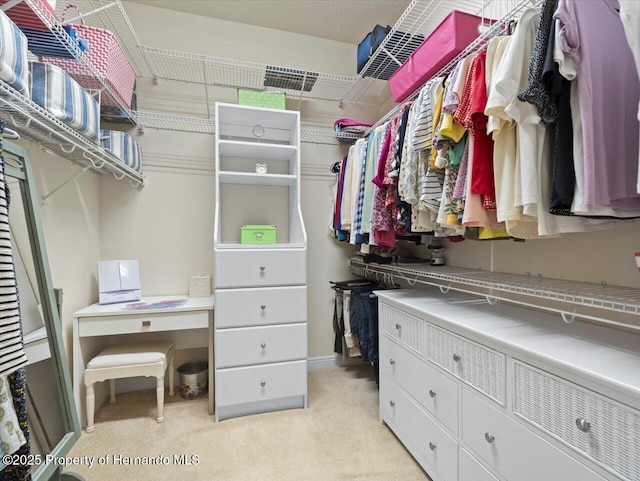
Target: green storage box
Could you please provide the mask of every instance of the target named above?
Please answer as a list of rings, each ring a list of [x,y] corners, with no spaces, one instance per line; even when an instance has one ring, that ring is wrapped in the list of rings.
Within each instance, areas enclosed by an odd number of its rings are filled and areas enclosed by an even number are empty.
[[[272,225],[246,225],[241,227],[241,244],[276,244],[276,226]]]
[[[285,93],[265,92],[250,90],[238,89],[238,104],[259,107],[284,110],[285,108]]]

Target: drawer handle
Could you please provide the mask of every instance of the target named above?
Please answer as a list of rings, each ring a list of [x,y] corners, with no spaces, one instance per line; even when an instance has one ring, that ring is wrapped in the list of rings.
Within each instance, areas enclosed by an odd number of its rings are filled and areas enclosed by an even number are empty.
[[[455,352],[453,355],[453,359],[455,362],[459,362],[461,360],[461,356],[459,354],[455,354]]]
[[[394,359],[390,359],[390,361],[389,361],[391,365],[395,365],[395,361]]]
[[[495,439],[494,435],[487,432],[486,432],[484,436],[486,441],[491,444],[494,440]]]
[[[394,401],[390,401],[390,405],[391,407],[395,407],[395,403],[396,404]]]
[[[266,305],[262,305],[260,306],[261,310],[265,310],[266,309]]]
[[[576,418],[576,424],[579,430],[585,433],[588,433],[591,429],[591,424],[586,419],[582,418],[578,418],[577,420]]]
[[[260,385],[262,386],[260,387],[265,387],[266,385],[266,381],[261,381]]]
[[[265,271],[266,269],[267,268],[263,265],[260,266],[260,271]]]
[[[430,450],[435,451],[435,450],[437,446],[433,442],[429,442],[429,446]]]
[[[399,330],[401,327],[402,326],[398,323],[396,323],[395,326],[396,330]]]
[[[434,391],[433,390],[429,390],[429,394],[431,398],[435,398],[437,393]]]
[[[142,321],[142,326],[145,327],[149,327],[151,325],[151,321],[147,320],[146,321]]]
[[[261,348],[264,349],[266,348],[266,343],[264,342],[261,343]]]

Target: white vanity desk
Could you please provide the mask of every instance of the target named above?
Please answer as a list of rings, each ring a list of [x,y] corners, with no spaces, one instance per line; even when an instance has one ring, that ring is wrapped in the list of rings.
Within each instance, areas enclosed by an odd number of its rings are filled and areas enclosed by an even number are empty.
[[[214,297],[190,298],[183,296],[157,296],[155,297],[144,297],[139,301],[106,305],[94,304],[74,313],[73,326],[73,390],[79,417],[82,423],[86,422],[85,409],[85,389],[83,380],[86,363],[107,345],[122,342],[169,340],[174,342],[176,350],[208,347],[209,379],[208,406],[209,414],[213,414],[213,315]],[[126,308],[132,304],[139,303],[154,304],[163,301],[175,301],[186,300],[183,304],[171,307],[149,308],[134,310]],[[102,389],[103,393],[96,392],[97,408],[106,398],[106,390]]]

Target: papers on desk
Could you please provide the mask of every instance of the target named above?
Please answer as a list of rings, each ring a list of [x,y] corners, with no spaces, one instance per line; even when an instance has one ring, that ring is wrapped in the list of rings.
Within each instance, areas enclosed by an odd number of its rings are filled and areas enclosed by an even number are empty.
[[[122,309],[127,310],[136,310],[159,309],[168,309],[183,306],[187,301],[187,299],[175,299],[173,300],[163,300],[155,302],[150,303],[144,302],[137,302],[128,304]]]

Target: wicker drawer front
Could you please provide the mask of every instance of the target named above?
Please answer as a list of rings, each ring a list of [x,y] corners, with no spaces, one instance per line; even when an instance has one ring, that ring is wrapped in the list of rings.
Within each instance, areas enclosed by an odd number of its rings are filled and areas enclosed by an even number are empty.
[[[640,413],[630,408],[617,403],[578,386],[522,363],[514,361],[514,413],[560,439],[572,447],[586,455],[625,480],[640,481]],[[589,422],[587,427],[583,422],[579,428],[580,419]]]
[[[439,328],[427,323],[427,336],[428,348],[427,359],[459,378],[500,404],[505,406],[505,388],[506,356],[489,348]]]
[[[567,454],[540,437],[506,414],[504,409],[497,407],[484,398],[465,388],[462,392],[462,438],[466,446],[488,465],[500,473],[501,477],[509,481],[604,481],[604,479],[573,457]]]
[[[379,317],[380,329],[421,355],[424,355],[424,328],[425,322],[404,312],[384,304],[380,304]]]

